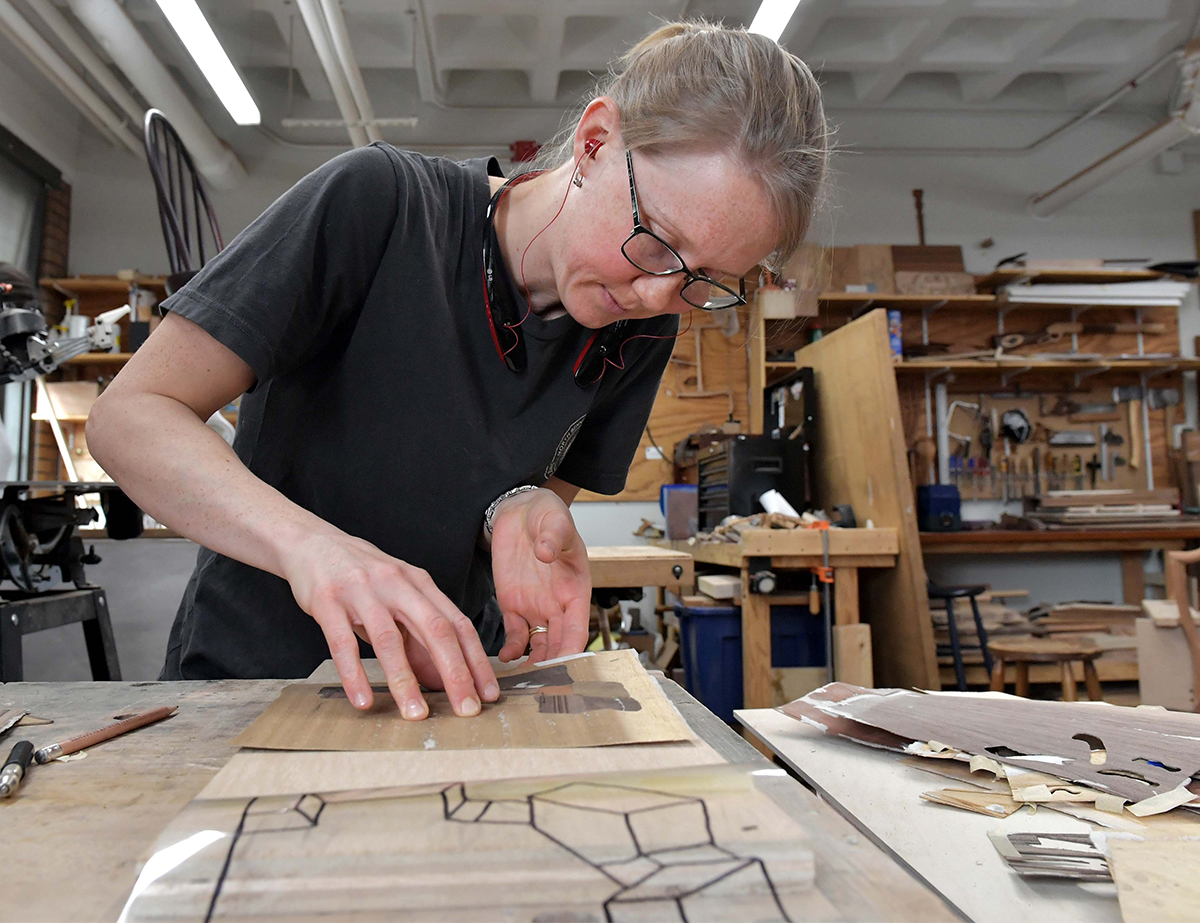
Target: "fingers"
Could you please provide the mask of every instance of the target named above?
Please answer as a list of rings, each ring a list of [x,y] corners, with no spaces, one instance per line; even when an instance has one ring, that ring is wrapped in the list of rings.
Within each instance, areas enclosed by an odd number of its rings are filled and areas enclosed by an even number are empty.
[[[458,647],[469,671],[471,683],[483,701],[495,701],[499,696],[499,688],[494,672],[472,623],[437,586],[427,571],[405,564],[405,572],[413,586],[433,605],[450,624],[456,636]]]
[[[549,631],[542,632],[531,632],[530,637],[530,662],[538,663],[550,659]],[[553,626],[556,620],[551,618],[550,625]]]
[[[369,597],[361,595],[356,599],[355,615],[362,624],[383,670],[389,689],[400,713],[406,720],[422,720],[428,715],[428,707],[405,653],[403,636],[387,609]]]
[[[577,536],[574,523],[569,513],[564,509],[552,508],[536,519],[533,534],[537,536],[534,541],[534,552],[538,560],[545,564],[551,564],[556,560],[560,552],[570,546]]]
[[[389,611],[424,645],[443,684],[444,689],[456,714],[465,717],[478,714],[481,708],[480,697],[476,690],[473,675],[464,658],[457,632],[447,617],[418,589],[410,583],[391,586],[384,597]]]
[[[460,615],[455,619],[451,620],[456,632],[475,686],[484,701],[493,702],[499,698],[499,686],[493,669],[472,622],[464,616]]]
[[[505,611],[503,615],[505,630],[505,643],[500,652],[499,659],[503,662],[508,662],[518,659],[524,655],[528,647],[530,639],[528,623],[518,615]]]
[[[324,614],[315,618],[322,629],[334,663],[349,701],[359,710],[369,709],[373,702],[373,695],[359,656],[357,638],[345,613],[339,609],[336,613]]]
[[[558,651],[554,656],[565,656],[583,652],[586,647],[589,636],[590,606],[590,589],[584,591],[582,595],[577,595],[566,607],[560,622],[561,641]]]

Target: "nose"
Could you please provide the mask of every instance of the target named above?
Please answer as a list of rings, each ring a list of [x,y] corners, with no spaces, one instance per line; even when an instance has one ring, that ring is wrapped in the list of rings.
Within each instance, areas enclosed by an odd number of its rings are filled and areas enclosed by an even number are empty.
[[[682,274],[658,276],[643,274],[634,282],[632,287],[640,302],[656,314],[675,313],[684,313],[691,307],[680,296],[685,279]]]

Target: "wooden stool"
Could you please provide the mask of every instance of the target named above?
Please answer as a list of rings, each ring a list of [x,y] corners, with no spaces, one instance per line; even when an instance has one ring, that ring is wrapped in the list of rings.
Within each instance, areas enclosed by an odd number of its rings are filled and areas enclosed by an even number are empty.
[[[1074,661],[1081,661],[1089,699],[1096,701],[1102,701],[1102,689],[1093,661],[1103,651],[1087,638],[1075,640],[1032,639],[992,640],[989,646],[994,659],[990,688],[994,691],[1004,691],[1006,663],[1011,662],[1015,668],[1015,691],[1018,696],[1027,697],[1029,693],[1029,663],[1060,663],[1063,701],[1077,701],[1077,689],[1071,666]]]

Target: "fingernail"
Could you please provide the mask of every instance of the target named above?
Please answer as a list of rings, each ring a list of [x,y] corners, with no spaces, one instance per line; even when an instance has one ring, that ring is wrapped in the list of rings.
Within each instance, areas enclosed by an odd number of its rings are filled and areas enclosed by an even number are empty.
[[[420,700],[409,700],[405,707],[405,716],[410,719],[419,719],[423,717],[424,713],[424,709]]]
[[[470,696],[463,699],[460,706],[460,712],[461,716],[474,716],[480,713],[480,702],[475,698]]]
[[[488,699],[490,701],[496,699],[499,694],[499,688],[496,682],[489,682],[485,687],[483,691],[484,698]]]
[[[353,701],[356,708],[363,709],[368,708],[368,698],[366,694],[360,692],[355,695]]]

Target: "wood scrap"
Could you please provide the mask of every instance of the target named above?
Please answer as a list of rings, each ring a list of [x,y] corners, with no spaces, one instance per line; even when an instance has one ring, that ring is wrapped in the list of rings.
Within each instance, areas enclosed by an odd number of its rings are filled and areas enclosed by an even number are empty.
[[[1005,833],[999,829],[988,833],[990,840],[1012,869],[1023,877],[1039,877],[1062,878],[1090,881],[1107,881],[1111,878],[1104,855],[1094,844],[1089,834],[1069,833]]]
[[[967,762],[955,760],[949,761],[931,760],[917,756],[908,756],[901,760],[901,764],[935,775],[962,783],[967,783],[980,789],[1011,796],[1011,789],[1006,779],[990,776],[985,771],[973,771]]]
[[[952,789],[941,789],[921,793],[921,798],[932,803],[953,807],[994,817],[1007,817],[1026,805],[1014,801],[1010,796],[991,791]]]
[[[806,708],[915,741],[940,738],[944,744],[968,753],[986,754],[1007,765],[1042,772],[1136,802],[1174,788],[1200,770],[1200,715],[1128,708],[1101,703],[1035,701],[1006,695],[950,692],[924,693],[898,689],[870,689],[834,682],[801,699]],[[1093,763],[1093,752],[1104,750],[1103,763]]]

